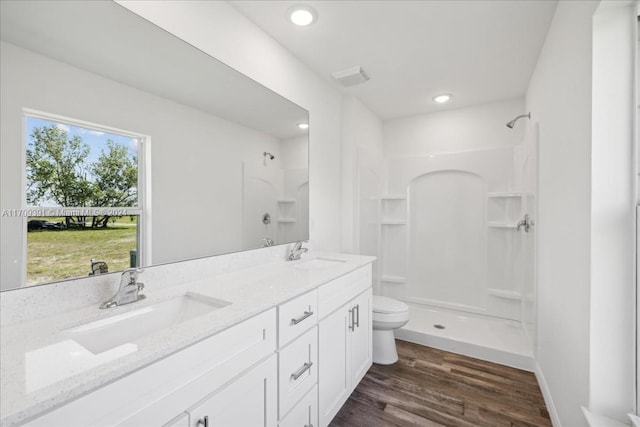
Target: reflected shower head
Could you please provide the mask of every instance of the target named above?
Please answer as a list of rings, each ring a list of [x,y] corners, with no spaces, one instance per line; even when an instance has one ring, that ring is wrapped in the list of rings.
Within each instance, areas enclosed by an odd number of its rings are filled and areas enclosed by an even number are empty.
[[[512,128],[513,128],[516,122],[521,118],[526,117],[530,119],[530,113],[526,113],[528,114],[523,114],[518,116],[514,119],[506,124],[507,127],[511,129]]]
[[[268,156],[270,160],[272,160],[276,157],[274,155],[268,152],[264,152],[263,156],[267,157]]]

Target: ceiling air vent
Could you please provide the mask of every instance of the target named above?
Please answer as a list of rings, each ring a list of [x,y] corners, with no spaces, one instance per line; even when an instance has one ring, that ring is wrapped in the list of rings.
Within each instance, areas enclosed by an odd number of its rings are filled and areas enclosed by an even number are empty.
[[[369,80],[369,77],[366,73],[361,66],[355,66],[338,71],[332,73],[332,77],[343,86],[347,87],[356,85],[361,84]]]

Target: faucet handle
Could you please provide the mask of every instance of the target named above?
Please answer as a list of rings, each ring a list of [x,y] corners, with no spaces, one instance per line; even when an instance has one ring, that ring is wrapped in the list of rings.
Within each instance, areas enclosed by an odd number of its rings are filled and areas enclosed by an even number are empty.
[[[134,268],[130,268],[123,270],[123,274],[128,273],[129,273],[131,277],[134,277],[144,272],[144,269],[143,269],[139,267],[132,267]]]

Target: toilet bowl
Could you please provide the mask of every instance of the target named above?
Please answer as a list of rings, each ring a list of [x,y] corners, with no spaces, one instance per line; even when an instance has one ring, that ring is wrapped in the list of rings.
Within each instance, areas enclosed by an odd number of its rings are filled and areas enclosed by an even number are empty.
[[[409,308],[405,303],[391,298],[380,296],[373,296],[373,355],[373,362],[377,364],[382,364],[386,365],[395,363],[398,359],[395,341],[394,330],[403,326],[409,321]]]

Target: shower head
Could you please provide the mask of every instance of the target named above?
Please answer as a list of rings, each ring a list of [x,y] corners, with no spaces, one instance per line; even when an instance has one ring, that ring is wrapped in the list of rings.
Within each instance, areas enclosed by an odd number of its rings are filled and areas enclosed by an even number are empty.
[[[276,157],[274,155],[268,152],[264,152],[263,156],[266,157],[268,156],[270,160],[272,160]]]
[[[526,117],[530,119],[530,113],[526,113],[528,114],[523,114],[518,116],[514,119],[506,124],[507,127],[511,129],[512,128],[513,128],[516,122],[521,118]]]

